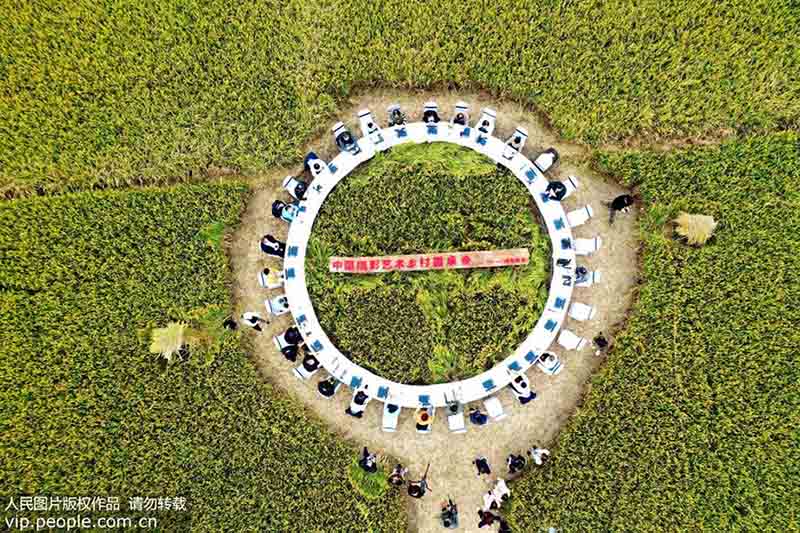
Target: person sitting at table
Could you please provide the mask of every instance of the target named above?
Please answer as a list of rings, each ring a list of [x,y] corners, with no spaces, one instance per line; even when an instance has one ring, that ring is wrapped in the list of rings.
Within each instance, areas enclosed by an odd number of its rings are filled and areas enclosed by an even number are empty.
[[[387,108],[388,116],[388,126],[390,127],[400,125],[404,125],[406,122],[406,117],[398,104],[393,104]]]
[[[320,364],[319,360],[311,353],[307,352],[303,360],[303,366],[306,371],[310,373],[315,372],[319,368]]]
[[[323,397],[327,398],[331,398],[335,393],[337,388],[338,380],[334,377],[330,377],[327,379],[323,380],[318,383],[318,390]]]
[[[290,224],[294,219],[297,213],[297,206],[293,204],[288,204],[280,200],[275,200],[272,205],[271,210],[273,216],[282,220]]]
[[[298,353],[298,346],[293,344],[285,345],[281,350],[282,355],[290,362],[296,362]]]
[[[560,201],[566,196],[567,190],[566,186],[560,181],[550,181],[547,186],[544,195],[550,200]]]
[[[358,462],[359,466],[367,473],[373,473],[377,472],[378,468],[377,463],[377,456],[373,453],[369,453],[368,448],[364,446],[361,457]]]
[[[488,421],[488,415],[482,413],[479,409],[475,407],[471,407],[469,411],[469,419],[472,424],[480,426],[485,425]]]
[[[510,454],[507,459],[507,463],[508,469],[510,474],[514,474],[518,472],[522,471],[525,466],[526,462],[524,456],[520,455]]]
[[[268,234],[263,236],[260,242],[261,251],[272,256],[283,258],[285,254],[285,243],[275,238],[271,235]]]
[[[467,126],[467,119],[465,114],[460,112],[455,115],[452,120],[454,125]]]
[[[389,484],[396,486],[402,486],[405,482],[405,477],[408,472],[408,469],[403,467],[402,464],[397,464],[394,468],[388,479]]]
[[[527,378],[523,375],[519,375],[511,381],[510,386],[521,405],[525,405],[537,397],[536,393],[530,389]]]
[[[360,149],[355,139],[348,129],[344,129],[340,134],[336,136],[335,141],[336,146],[343,152],[349,152],[353,154],[356,154],[360,152]]]
[[[440,120],[437,112],[432,109],[428,109],[423,112],[422,121],[427,124],[438,123]]]
[[[534,446],[528,450],[528,454],[536,465],[539,466],[543,465],[549,458],[550,454],[549,450],[541,448]]]
[[[587,268],[583,266],[578,266],[575,270],[575,283],[577,284],[582,283],[587,281],[589,276],[589,272]]]
[[[487,475],[491,474],[491,469],[488,460],[484,455],[479,455],[473,462],[477,470],[477,475],[479,478],[483,475]]]
[[[299,344],[303,343],[303,338],[299,330],[296,326],[290,326],[284,333],[284,340],[289,344],[299,345]]]
[[[433,417],[432,416],[429,408],[426,407],[417,409],[416,414],[416,429],[420,431],[424,431],[428,430],[433,421]]]
[[[365,391],[369,388],[366,384],[364,387],[356,391],[350,404],[345,411],[347,414],[356,418],[362,418],[363,414],[370,399],[368,395]]]
[[[478,128],[479,131],[485,134],[488,134],[490,125],[490,122],[487,120],[482,120]]]

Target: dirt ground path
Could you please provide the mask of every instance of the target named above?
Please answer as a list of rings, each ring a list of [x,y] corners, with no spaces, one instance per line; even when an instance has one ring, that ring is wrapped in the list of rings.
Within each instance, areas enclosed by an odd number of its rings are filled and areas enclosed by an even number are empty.
[[[465,434],[449,434],[445,419],[437,416],[432,434],[417,435],[411,413],[402,414],[397,433],[381,432],[382,403],[373,401],[360,421],[344,414],[352,391],[343,387],[332,400],[323,400],[316,391],[316,377],[304,384],[291,373],[292,366],[273,346],[272,337],[290,325],[289,315],[275,319],[256,340],[253,359],[263,377],[306,405],[340,435],[381,454],[395,456],[410,468],[412,478],[420,475],[429,461],[431,465],[429,477],[432,493],[421,500],[409,500],[410,516],[409,531],[444,531],[437,521],[438,503],[449,495],[459,506],[461,531],[478,531],[476,510],[490,484],[477,478],[472,462],[477,454],[487,455],[495,476],[506,477],[505,459],[510,452],[521,453],[534,444],[549,445],[580,402],[588,380],[602,362],[589,346],[579,353],[552,347],[565,364],[565,371],[553,378],[532,369],[527,373],[539,399],[523,407],[518,405],[509,391],[503,390],[498,395],[509,416],[505,420],[478,428],[471,426]],[[378,120],[385,122],[385,107],[393,101],[400,102],[413,121],[419,117],[424,101],[437,100],[444,118],[449,118],[454,103],[459,100],[470,102],[473,121],[482,106],[494,107],[498,114],[497,136],[507,138],[518,124],[526,127],[530,136],[524,152],[531,157],[546,147],[555,146],[561,155],[559,167],[549,173],[551,180],[573,174],[579,177],[582,185],[564,204],[568,211],[590,203],[596,217],[574,231],[577,237],[603,236],[602,250],[580,263],[602,272],[602,282],[589,289],[576,289],[573,300],[595,305],[598,315],[588,324],[569,319],[565,326],[590,340],[598,331],[613,332],[631,304],[638,277],[637,266],[638,241],[635,226],[636,213],[621,215],[610,228],[606,209],[602,204],[625,190],[589,169],[589,153],[584,147],[559,140],[534,113],[517,104],[500,102],[478,94],[452,93],[406,93],[386,90],[352,98],[350,107],[342,106],[341,118],[357,132],[357,110],[364,107],[371,109]],[[276,198],[287,198],[280,185],[285,175],[298,172],[299,167],[274,169],[254,180],[256,191],[230,244],[236,312],[256,310],[264,314],[264,299],[278,292],[259,288],[256,273],[266,266],[280,266],[280,262],[259,252],[258,239],[267,232],[285,238],[287,226],[270,215],[270,203]],[[321,137],[310,142],[308,147],[324,157],[334,152],[327,123]]]

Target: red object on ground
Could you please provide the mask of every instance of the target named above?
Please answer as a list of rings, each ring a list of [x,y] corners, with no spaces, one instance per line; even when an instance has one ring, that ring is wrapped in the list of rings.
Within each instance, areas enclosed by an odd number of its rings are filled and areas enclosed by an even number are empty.
[[[440,253],[367,257],[331,257],[329,261],[329,268],[330,272],[364,274],[397,271],[410,271],[497,267],[522,265],[529,263],[529,251],[525,248],[487,251]]]

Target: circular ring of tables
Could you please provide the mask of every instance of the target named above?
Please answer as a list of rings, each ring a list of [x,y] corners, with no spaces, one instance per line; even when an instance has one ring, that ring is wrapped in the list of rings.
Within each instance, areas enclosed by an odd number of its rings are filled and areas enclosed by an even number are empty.
[[[570,266],[575,262],[572,231],[561,203],[547,199],[543,194],[548,183],[542,172],[525,156],[494,136],[485,134],[473,128],[441,122],[434,124],[416,122],[376,130],[357,140],[360,153],[342,152],[329,163],[322,162],[289,228],[284,261],[285,289],[291,313],[306,343],[329,374],[352,388],[365,388],[370,397],[402,407],[444,406],[453,401],[464,403],[483,399],[497,392],[534,364],[540,354],[548,348],[555,339],[566,318],[573,289],[572,269],[559,266],[558,259],[570,260]],[[535,327],[515,351],[491,369],[468,379],[446,383],[427,385],[409,385],[387,380],[355,364],[341,353],[328,337],[317,319],[305,283],[305,254],[314,221],[324,201],[337,184],[361,164],[372,158],[376,153],[404,143],[426,143],[448,142],[472,149],[510,170],[526,187],[533,198],[544,220],[552,245],[552,275],[547,302]]]

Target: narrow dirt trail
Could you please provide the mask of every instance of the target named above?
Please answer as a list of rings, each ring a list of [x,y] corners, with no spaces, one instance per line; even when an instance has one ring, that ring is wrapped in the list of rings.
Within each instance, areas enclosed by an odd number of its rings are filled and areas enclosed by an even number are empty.
[[[304,404],[337,433],[359,446],[366,445],[374,451],[396,457],[410,468],[411,477],[420,476],[429,461],[432,493],[421,500],[410,501],[410,531],[443,531],[437,520],[439,502],[449,496],[459,504],[461,531],[478,531],[476,510],[490,484],[477,478],[471,461],[479,454],[487,455],[493,470],[492,478],[508,476],[504,460],[510,452],[521,453],[534,444],[549,445],[576,408],[585,392],[587,381],[603,361],[588,347],[579,353],[552,347],[565,364],[565,371],[553,378],[532,369],[527,373],[539,399],[520,407],[506,389],[498,394],[509,416],[505,420],[478,428],[471,426],[466,434],[450,435],[444,418],[437,416],[432,434],[417,435],[410,411],[402,413],[397,433],[381,432],[382,403],[373,401],[360,421],[344,414],[352,391],[343,387],[332,400],[323,400],[316,391],[317,376],[304,384],[291,373],[292,366],[273,346],[272,337],[291,325],[289,315],[275,319],[255,341],[253,359],[264,378]],[[529,156],[554,145],[562,156],[559,167],[550,173],[550,179],[562,179],[573,173],[581,179],[580,189],[564,203],[567,211],[590,203],[596,216],[574,232],[577,237],[602,236],[602,250],[580,263],[602,272],[602,282],[589,289],[576,289],[573,300],[595,305],[598,314],[591,322],[581,323],[570,319],[565,326],[590,340],[598,331],[609,333],[623,320],[632,300],[638,277],[638,243],[634,213],[621,215],[610,228],[606,209],[602,204],[625,190],[589,169],[589,152],[580,145],[562,142],[532,113],[515,103],[501,103],[480,95],[459,93],[405,93],[387,90],[357,97],[339,115],[357,132],[357,109],[367,107],[383,122],[387,104],[397,100],[415,121],[426,100],[436,100],[447,118],[455,102],[462,99],[471,103],[473,121],[482,106],[493,107],[498,111],[498,136],[506,138],[518,124],[526,127],[530,135],[525,151]],[[287,226],[270,215],[270,203],[276,198],[287,198],[280,186],[283,176],[298,171],[294,169],[275,169],[253,180],[256,191],[230,243],[236,311],[256,310],[264,314],[264,299],[279,292],[259,288],[256,274],[266,266],[280,267],[280,262],[259,252],[258,239],[267,232],[285,238]],[[323,136],[308,145],[323,157],[334,152],[327,125]]]

